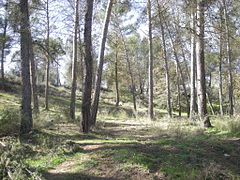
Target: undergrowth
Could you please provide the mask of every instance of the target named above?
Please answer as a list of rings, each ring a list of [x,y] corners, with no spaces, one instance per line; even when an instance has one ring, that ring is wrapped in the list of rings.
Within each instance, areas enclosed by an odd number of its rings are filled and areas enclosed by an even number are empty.
[[[226,131],[224,132],[229,133],[235,135],[240,135],[240,116],[236,116],[234,117],[230,117],[232,118],[226,117],[215,117],[213,120],[213,121],[215,128],[221,131]]]
[[[40,180],[41,176],[37,169],[33,169],[26,163],[23,160],[26,155],[26,151],[27,152],[31,151],[31,147],[23,145],[16,141],[16,139],[9,139],[5,142],[1,142],[0,149],[0,179],[7,180],[23,180],[27,179],[34,180]]]
[[[136,112],[133,111],[130,103],[126,102],[119,107],[115,107],[110,99],[100,104],[97,126],[87,135],[79,132],[80,101],[77,102],[77,122],[70,122],[68,117],[69,95],[67,90],[63,92],[56,92],[58,88],[52,88],[50,99],[51,110],[47,112],[41,108],[41,113],[33,116],[34,128],[32,132],[20,138],[17,137],[20,122],[18,98],[12,95],[5,93],[1,93],[0,102],[11,102],[11,108],[0,105],[0,136],[12,134],[16,137],[10,138],[0,138],[0,179],[12,179],[16,180],[27,179],[42,179],[41,175],[65,162],[72,161],[72,171],[87,177],[92,175],[106,177],[114,172],[114,175],[120,179],[138,179],[135,175],[139,173],[145,180],[154,179],[207,179],[238,179],[239,175],[237,170],[240,157],[238,149],[239,144],[238,139],[233,137],[239,137],[240,133],[240,116],[232,117],[222,117],[212,116],[211,120],[214,127],[209,129],[204,128],[202,122],[196,119],[191,121],[184,117],[167,118],[165,110],[156,110],[156,118],[153,122],[147,119],[147,108],[143,106]],[[85,156],[89,157],[84,161],[79,161],[80,157]],[[105,101],[108,95],[106,92],[104,96]],[[230,142],[229,137],[233,138]]]
[[[17,134],[19,133],[20,121],[20,116],[19,109],[18,109],[14,107],[9,107],[7,108],[3,108],[5,109],[0,110],[0,136],[7,135]]]

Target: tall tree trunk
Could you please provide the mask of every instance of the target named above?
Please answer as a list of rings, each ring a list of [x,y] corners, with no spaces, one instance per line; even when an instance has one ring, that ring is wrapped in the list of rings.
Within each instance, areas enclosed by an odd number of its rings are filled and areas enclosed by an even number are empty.
[[[116,95],[116,106],[119,106],[120,97],[119,96],[119,90],[118,75],[118,51],[116,46],[115,62],[115,81]]]
[[[168,63],[166,47],[165,35],[165,31],[163,23],[164,23],[163,16],[161,12],[160,4],[159,0],[157,1],[158,3],[158,13],[160,21],[161,31],[163,47],[164,54],[163,52],[164,57],[165,69],[166,88],[167,98],[167,106],[168,114],[171,118],[172,116],[172,112],[171,99],[170,82],[169,70]]]
[[[133,101],[134,110],[135,112],[137,111],[136,98],[135,86],[133,73],[130,60],[129,57],[129,55],[126,43],[123,35],[121,30],[120,28],[120,32],[124,48],[126,58],[127,64],[128,72],[130,76],[131,84],[131,90]]]
[[[93,7],[93,0],[87,0],[86,9],[85,19],[84,38],[84,42],[85,46],[84,50],[85,52],[84,57],[85,55],[84,62],[85,60],[86,73],[84,81],[83,97],[82,102],[82,130],[84,133],[88,133],[90,128],[91,116],[91,102],[92,86],[93,66],[92,47],[92,27]]]
[[[57,86],[61,86],[60,78],[59,65],[59,60],[57,58],[57,65],[56,69],[57,73],[56,71],[57,79]]]
[[[78,48],[77,45],[78,34],[79,18],[79,0],[75,0],[75,18],[74,27],[73,44],[73,50],[72,67],[72,87],[71,92],[70,109],[70,118],[73,120],[75,120],[75,108],[76,98],[77,80],[77,52],[78,54],[77,49]]]
[[[33,124],[32,119],[31,98],[31,93],[30,72],[30,66],[29,68],[30,63],[30,59],[29,54],[30,54],[29,49],[29,42],[32,42],[31,37],[29,20],[28,1],[29,0],[20,0],[21,23],[20,28],[20,32],[21,52],[21,65],[22,85],[22,91],[21,112],[21,125],[20,130],[21,134],[27,133],[31,131]]]
[[[178,110],[179,116],[180,118],[182,113],[181,98],[180,83],[179,76],[180,72],[179,74],[179,70],[178,65],[176,62],[176,72],[177,78],[176,76],[177,80],[177,98]]]
[[[50,32],[49,11],[49,0],[47,0],[46,5],[47,24],[47,35],[46,44],[47,52],[46,59],[45,76],[45,110],[49,111],[49,80],[50,64],[50,52],[49,48]]]
[[[83,63],[84,59],[83,61],[84,55],[83,44],[81,38],[81,33],[80,24],[78,27],[78,38],[79,44],[78,48],[79,46],[80,58],[79,56],[80,64],[80,68],[79,72],[80,71],[79,75],[80,75],[79,79],[81,79],[81,87],[80,87],[83,92],[84,87],[83,89],[84,85],[83,86],[84,82],[84,61]]]
[[[196,39],[196,52],[197,72],[197,85],[198,105],[198,113],[200,118],[203,122],[205,127],[211,127],[211,124],[208,116],[207,115],[206,96],[206,87],[205,72],[205,68],[204,49],[204,27],[205,19],[204,21],[205,5],[205,1],[203,0],[198,0],[197,3],[197,26],[196,30],[197,34]]]
[[[4,84],[5,79],[4,68],[4,66],[5,52],[7,37],[7,32],[8,22],[7,18],[8,4],[8,0],[7,0],[5,6],[5,17],[3,27],[3,39],[2,43],[1,56],[1,73],[2,87],[4,88],[5,85]]]
[[[219,53],[219,101],[220,109],[220,113],[223,117],[224,114],[223,107],[223,96],[222,79],[222,69],[223,53],[223,8],[220,8],[220,36]]]
[[[180,44],[181,48],[180,46],[182,54],[182,55],[184,62],[185,67],[187,75],[188,82],[192,81],[191,80],[190,75],[189,71],[190,73],[189,69],[188,64],[184,50],[183,45],[183,43]]]
[[[209,82],[208,89],[206,91],[206,97],[211,110],[212,115],[215,115],[215,113],[211,98],[212,92],[211,93],[212,86],[211,88],[212,80],[212,74],[210,71],[209,78]]]
[[[29,53],[30,65],[30,69],[31,85],[32,90],[33,106],[33,110],[35,113],[39,113],[39,103],[38,98],[37,85],[36,78],[37,80],[36,75],[36,68],[34,56],[33,49],[33,45],[32,38],[30,35],[31,40],[30,42],[29,40]],[[30,33],[31,36],[31,32],[29,29]]]
[[[223,0],[224,11],[225,23],[226,34],[227,46],[228,63],[228,88],[229,104],[229,112],[230,116],[232,116],[234,112],[233,97],[233,85],[232,68],[232,52],[230,38],[229,20],[226,4],[225,0]]]
[[[144,93],[144,80],[142,80],[142,78],[140,74],[139,75],[139,83],[140,95],[143,95]]]
[[[104,23],[102,35],[100,49],[98,59],[98,66],[96,76],[94,93],[92,107],[92,112],[91,117],[92,115],[92,120],[91,125],[95,125],[96,123],[97,113],[98,109],[99,101],[101,86],[102,75],[104,59],[104,54],[106,41],[108,29],[109,24],[110,20],[111,12],[113,4],[113,0],[109,0],[108,3],[108,5],[106,11]]]
[[[187,93],[187,89],[185,85],[184,78],[182,71],[181,65],[179,60],[176,47],[173,41],[173,40],[169,27],[168,23],[165,21],[166,28],[168,32],[170,39],[171,44],[172,46],[175,59],[177,68],[176,70],[177,70],[176,72],[180,74],[177,74],[178,87],[178,89],[180,84],[179,75],[180,75],[181,81],[182,87],[183,85],[185,100],[186,100],[186,104],[187,114],[189,118],[190,112],[190,105]]]
[[[192,6],[191,9],[191,79],[190,85],[191,89],[190,96],[190,119],[193,119],[197,112],[197,105],[196,88],[196,68],[196,27],[195,23],[196,19],[195,12],[196,8],[195,6],[195,2],[192,2],[191,5]]]
[[[211,111],[212,115],[215,115],[214,106],[213,108],[212,102],[210,96],[210,92],[207,91],[206,93],[206,97]]]
[[[151,4],[151,0],[148,0],[147,2],[148,20],[149,21],[148,26],[148,32],[149,50],[149,55],[148,72],[148,84],[149,89],[148,93],[149,97],[148,104],[148,111],[149,119],[153,120],[154,116],[153,107],[154,106],[153,103],[153,60],[152,43],[152,15],[151,10],[152,6]]]
[[[135,83],[132,69],[130,60],[129,55],[129,54],[126,43],[124,37],[122,33],[122,31],[120,28],[120,32],[123,44],[127,63],[128,72],[130,76],[131,86],[131,90],[133,102],[134,110],[136,113],[137,109],[136,100],[136,96]]]

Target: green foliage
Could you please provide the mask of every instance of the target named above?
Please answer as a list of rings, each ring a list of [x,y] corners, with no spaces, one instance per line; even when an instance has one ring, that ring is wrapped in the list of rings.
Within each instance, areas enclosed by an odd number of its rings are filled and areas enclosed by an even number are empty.
[[[40,175],[39,174],[35,169],[34,173],[29,167],[29,166],[22,161],[23,157],[23,152],[27,152],[30,148],[27,146],[23,146],[16,142],[11,142],[14,144],[9,144],[7,143],[3,145],[5,146],[0,146],[0,179],[23,180],[28,180],[26,179],[33,180],[40,179]]]
[[[48,50],[48,46],[47,48],[48,42],[46,39],[39,39],[35,41],[34,42],[34,46],[35,44],[39,48],[37,52],[38,53],[46,55],[44,56],[49,56],[52,62],[54,62],[58,56],[66,54],[65,53],[65,52],[62,46],[62,44],[61,39],[49,39],[49,52]]]
[[[109,177],[104,172],[110,172],[113,168],[119,179],[134,179],[134,173],[145,178],[141,173],[147,176],[146,180],[166,178],[171,179],[237,179],[236,166],[233,162],[238,161],[239,157],[237,153],[238,141],[233,142],[225,137],[236,137],[239,133],[239,117],[231,118],[211,118],[215,127],[207,130],[202,127],[202,122],[196,120],[193,122],[185,118],[170,118],[166,117],[166,111],[161,109],[156,110],[156,121],[146,121],[147,108],[141,107],[135,119],[128,98],[125,103],[117,108],[113,106],[114,102],[114,95],[112,91],[102,93],[99,117],[96,128],[92,132],[87,135],[79,133],[79,129],[78,125],[68,122],[67,116],[63,115],[65,110],[69,105],[69,93],[67,89],[51,87],[50,104],[51,102],[51,111],[47,112],[41,112],[34,120],[36,130],[21,139],[21,145],[16,139],[12,142],[6,143],[0,138],[0,149],[2,161],[0,167],[0,171],[3,177],[7,178],[9,172],[19,179],[24,179],[37,177],[40,171],[46,173],[53,169],[60,172],[59,168],[63,166],[67,166],[67,173],[59,174],[59,177],[67,177],[72,178],[72,174],[87,178],[92,176],[101,177]],[[11,94],[0,92],[0,102],[16,103],[15,108],[11,109],[0,107],[4,113],[0,114],[3,123],[14,121],[19,112],[17,102],[19,99]],[[6,147],[1,147],[1,141],[5,143]],[[231,156],[225,158],[225,154]]]
[[[2,46],[4,41],[5,45],[4,47],[5,49],[5,55],[8,55],[10,52],[11,43],[13,40],[10,36],[4,37],[2,33],[0,33],[0,49],[4,48]],[[0,23],[0,28],[1,26],[1,22]],[[1,21],[1,18],[0,20]]]
[[[13,133],[18,133],[20,124],[20,117],[19,110],[15,108],[6,108],[0,111],[0,136],[5,135],[9,135]]]
[[[82,155],[82,153],[71,154],[69,155],[62,153],[58,153],[54,152],[56,153],[51,153],[43,155],[40,155],[33,158],[29,158],[25,159],[25,163],[32,167],[33,168],[37,169],[42,171],[47,170],[56,166],[68,160],[70,160],[78,157]]]
[[[230,117],[232,118],[226,117],[216,117],[213,121],[215,128],[221,131],[226,131],[224,132],[233,134],[237,135],[240,135],[240,116],[235,116],[237,117]]]

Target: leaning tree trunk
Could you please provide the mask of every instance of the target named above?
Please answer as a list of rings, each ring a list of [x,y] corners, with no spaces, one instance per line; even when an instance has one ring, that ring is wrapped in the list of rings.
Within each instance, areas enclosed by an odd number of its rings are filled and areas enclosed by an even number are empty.
[[[31,98],[31,93],[30,72],[30,59],[29,54],[30,56],[29,47],[29,42],[32,42],[31,37],[29,19],[28,4],[28,0],[20,0],[20,7],[21,17],[20,32],[21,52],[21,65],[22,85],[22,91],[21,112],[21,125],[20,130],[21,134],[27,133],[31,131],[33,125],[32,120]]]
[[[125,40],[121,30],[120,28],[121,39],[122,37],[123,46],[125,53],[127,64],[128,72],[130,76],[131,86],[131,90],[133,101],[134,110],[135,112],[137,111],[136,98],[135,85],[133,73],[130,60],[129,55],[129,54]]]
[[[187,93],[187,89],[185,85],[183,72],[182,71],[181,65],[178,57],[177,50],[174,43],[169,27],[168,23],[165,21],[166,28],[168,32],[170,38],[170,42],[172,46],[173,50],[173,52],[175,59],[177,68],[176,70],[177,74],[178,88],[179,88],[180,88],[180,84],[178,83],[180,83],[179,76],[180,74],[181,83],[183,87],[185,99],[186,101],[186,106],[188,118],[190,114],[189,110],[190,112],[190,106],[188,97]],[[180,107],[180,102],[178,104]],[[179,90],[181,89],[179,89],[177,89]],[[180,94],[179,95],[180,97]]]
[[[233,85],[232,68],[232,52],[230,38],[229,20],[226,4],[225,0],[223,0],[224,11],[225,21],[226,36],[227,44],[228,66],[228,89],[229,105],[229,112],[230,116],[232,116],[234,112],[233,97]]]
[[[49,0],[47,0],[46,5],[46,13],[47,17],[46,15],[47,21],[47,33],[46,46],[47,52],[46,57],[45,74],[45,110],[49,111],[49,80],[50,64],[50,51],[49,46],[50,34],[50,30],[49,13]]]
[[[92,115],[92,120],[91,125],[95,125],[96,123],[97,114],[99,102],[100,93],[101,85],[102,74],[103,68],[104,58],[104,54],[106,41],[108,29],[109,24],[110,20],[111,12],[113,4],[113,0],[109,0],[108,5],[106,11],[105,19],[103,29],[101,41],[101,44],[98,59],[98,66],[96,76],[95,85],[95,89],[93,99],[92,108],[92,112],[91,117]]]
[[[163,26],[164,21],[163,20],[163,16],[161,12],[160,3],[158,0],[158,13],[160,21],[161,31],[163,47],[164,55],[165,71],[166,82],[167,104],[168,114],[171,118],[172,117],[172,113],[171,98],[170,83],[170,79],[168,63],[166,47],[165,35],[164,24]]]
[[[196,27],[195,23],[196,19],[195,12],[195,3],[192,2],[191,13],[191,74],[190,81],[191,79],[190,85],[191,89],[190,90],[190,119],[193,119],[194,117],[197,113],[197,105],[196,88],[195,84],[196,86]]]
[[[210,92],[207,91],[206,93],[206,97],[211,111],[212,115],[215,115],[214,106],[213,108],[212,102],[210,96]]]
[[[91,116],[91,104],[92,84],[93,65],[92,48],[92,27],[93,7],[93,0],[87,0],[86,10],[85,19],[84,38],[85,49],[84,47],[85,52],[84,57],[85,55],[84,62],[85,60],[86,73],[84,81],[83,97],[82,102],[82,130],[84,133],[88,133],[90,128]]]
[[[75,3],[75,14],[74,31],[73,46],[73,50],[72,67],[72,87],[71,92],[70,109],[70,118],[73,120],[75,120],[75,110],[76,98],[77,80],[77,52],[78,54],[77,49],[78,48],[77,45],[78,34],[79,18],[79,0],[76,0]]]
[[[197,85],[198,105],[198,114],[200,118],[204,123],[204,126],[207,127],[211,127],[211,124],[208,116],[207,115],[206,96],[206,87],[205,72],[205,68],[204,49],[204,25],[205,21],[204,21],[205,1],[203,0],[198,0],[197,7],[197,25],[196,32],[197,32],[196,39],[196,52],[197,72]]]

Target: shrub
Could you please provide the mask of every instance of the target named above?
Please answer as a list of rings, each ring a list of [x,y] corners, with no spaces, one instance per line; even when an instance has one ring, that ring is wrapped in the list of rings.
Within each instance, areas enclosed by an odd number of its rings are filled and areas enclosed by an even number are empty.
[[[0,179],[4,179],[21,180],[29,179],[34,180],[41,179],[38,172],[33,172],[22,160],[23,154],[22,154],[25,150],[25,148],[29,148],[23,146],[18,143],[14,142],[11,142],[11,144],[7,144],[7,142],[5,146],[0,146]]]
[[[240,116],[235,116],[237,117],[228,118],[230,117],[220,117],[216,118],[213,122],[214,122],[214,126],[219,130],[224,131],[228,131],[230,133],[236,134],[240,134]]]

